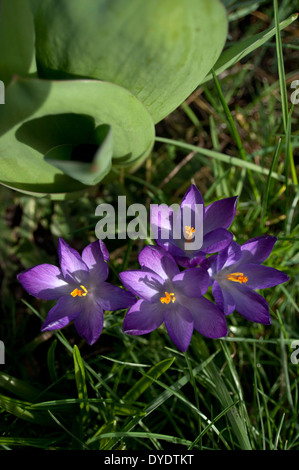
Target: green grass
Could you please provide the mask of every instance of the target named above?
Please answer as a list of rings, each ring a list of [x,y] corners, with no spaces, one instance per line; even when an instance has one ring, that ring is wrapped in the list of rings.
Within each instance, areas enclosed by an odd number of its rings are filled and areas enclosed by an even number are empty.
[[[51,201],[47,199],[34,199],[0,187],[0,282],[1,288],[0,339],[5,342],[6,364],[0,366],[0,448],[164,450],[198,450],[211,449],[299,450],[298,399],[299,365],[291,362],[292,342],[299,339],[299,283],[298,264],[299,260],[298,165],[298,105],[290,102],[290,85],[295,76],[294,65],[298,47],[293,21],[280,32],[278,25],[295,13],[290,0],[278,1],[245,1],[226,0],[230,19],[229,36],[222,60],[225,64],[232,55],[231,48],[239,48],[240,60],[232,60],[227,67],[215,67],[208,80],[187,99],[185,103],[158,125],[155,149],[146,162],[132,173],[116,172],[104,182],[75,201]],[[124,311],[106,313],[104,331],[96,344],[90,347],[78,336],[73,324],[57,332],[40,333],[40,326],[53,303],[38,300],[26,294],[15,278],[20,271],[40,263],[57,263],[57,239],[62,237],[79,251],[95,238],[95,208],[102,202],[117,204],[117,196],[126,195],[129,201],[146,204],[178,202],[192,182],[197,185],[207,204],[220,198],[238,195],[237,213],[231,229],[239,243],[266,233],[279,238],[266,264],[286,272],[290,278],[289,283],[261,291],[271,308],[272,326],[250,323],[235,312],[228,317],[229,335],[222,340],[209,340],[195,331],[187,354],[180,353],[171,342],[163,326],[149,335],[132,337],[122,334]],[[111,255],[110,282],[119,283],[118,272],[138,266],[137,256],[145,241],[116,240],[106,242]],[[255,43],[246,39],[258,35]],[[270,28],[273,35],[261,33]]]

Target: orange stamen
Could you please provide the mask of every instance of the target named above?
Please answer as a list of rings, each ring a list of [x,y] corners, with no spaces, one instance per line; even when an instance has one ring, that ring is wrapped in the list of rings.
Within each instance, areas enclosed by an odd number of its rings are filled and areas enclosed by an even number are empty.
[[[185,226],[185,234],[186,242],[189,243],[192,241],[192,235],[195,231],[195,229],[193,227],[189,226]]]
[[[171,300],[172,304],[173,303],[175,302],[175,298],[174,293],[171,293],[165,292],[165,297],[161,297],[160,299],[161,303],[164,303],[169,304]]]
[[[245,283],[249,280],[248,279],[243,273],[235,272],[237,273],[233,273],[226,275],[226,279],[235,282],[239,282],[240,284]]]
[[[79,286],[84,290],[78,289],[77,288],[72,291],[71,294],[73,297],[80,296],[78,297],[85,296],[86,296],[88,292],[86,288],[82,285]]]

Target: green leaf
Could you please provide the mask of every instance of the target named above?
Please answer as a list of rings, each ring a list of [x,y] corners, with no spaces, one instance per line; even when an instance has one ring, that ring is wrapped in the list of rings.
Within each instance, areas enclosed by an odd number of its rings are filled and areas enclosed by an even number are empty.
[[[117,404],[113,405],[113,410],[115,415],[126,416],[130,416],[139,414],[140,416],[142,413],[142,411],[135,406],[126,404]]]
[[[3,0],[0,3],[0,49],[1,53],[0,58],[0,78],[5,84],[9,83],[13,75],[17,74],[25,76],[30,72],[34,72],[36,68],[35,59],[34,44],[35,38],[33,17],[27,0]]]
[[[58,2],[54,0],[32,1],[35,20],[37,61],[40,74],[47,78],[55,79],[78,78],[82,77],[99,79],[118,84],[134,93],[147,106],[156,124],[181,104],[202,81],[218,59],[225,43],[227,34],[227,14],[220,0],[125,0],[84,0],[62,0]]]
[[[74,148],[72,145],[62,145],[52,148],[45,156],[45,161],[46,161],[62,171],[67,175],[86,185],[94,185],[101,181],[109,172],[111,168],[113,149],[113,141],[111,128],[108,126],[98,126],[107,128],[106,136],[104,142],[97,149],[90,163],[82,161],[74,161],[71,159]],[[86,145],[83,144],[83,153]],[[84,159],[84,155],[82,155],[82,160]],[[96,128],[95,133],[98,132]]]
[[[123,398],[124,402],[133,402],[137,400],[152,383],[154,379],[159,378],[162,374],[167,371],[174,361],[175,357],[163,360],[151,368],[147,373],[147,377],[143,377],[127,392]]]
[[[222,408],[225,409],[229,408],[227,416],[237,439],[242,450],[253,450],[249,439],[247,426],[249,427],[250,425],[248,417],[244,415],[242,405],[244,407],[242,395],[240,399],[240,390],[239,393],[239,397],[241,404],[240,409],[233,405],[234,401],[232,398],[230,390],[226,386],[225,382],[221,375],[220,371],[214,362],[210,362],[203,372],[203,374],[198,376],[197,380],[206,388],[208,392],[214,395],[221,404]],[[209,353],[208,349],[204,341],[195,336],[194,343],[197,353],[201,359],[205,359],[208,357]]]
[[[236,44],[224,51],[219,58],[215,64],[214,69],[216,75],[218,75],[227,69],[232,66],[253,51],[260,47],[270,39],[276,34],[276,28],[274,27],[266,30],[253,36],[240,41]],[[294,14],[279,24],[279,29],[284,29],[297,19],[298,14]],[[208,74],[205,78],[203,82],[204,83],[212,79],[212,74]]]
[[[0,181],[10,187],[28,192],[42,194],[52,194],[67,193],[82,190],[89,187],[64,173],[61,168],[79,179],[78,168],[67,169],[67,163],[58,162],[52,148],[64,145],[74,147],[83,144],[98,144],[103,142],[94,159],[99,166],[93,177],[86,170],[82,174],[81,180],[89,184],[97,182],[109,171],[111,160],[112,135],[113,137],[113,163],[121,166],[134,164],[148,155],[154,143],[154,125],[148,112],[139,100],[128,91],[116,85],[96,80],[80,80],[53,82],[45,80],[16,78],[6,89],[6,103],[1,110],[0,121]],[[106,126],[112,127],[105,139],[100,134]],[[48,157],[51,149],[52,165],[45,161],[44,155]]]
[[[177,146],[181,148],[193,151],[199,154],[199,155],[203,155],[228,164],[230,165],[248,169],[260,174],[269,175],[270,171],[269,169],[256,164],[250,161],[245,161],[239,158],[228,155],[208,149],[199,147],[194,145],[175,140],[162,137],[156,137],[155,141],[163,143]],[[285,181],[285,177],[275,172],[271,171],[271,178],[281,181]]]
[[[31,403],[15,399],[5,396],[1,394],[0,397],[0,408],[2,408],[6,411],[14,415],[19,418],[24,420],[35,424],[48,425],[53,425],[53,422],[49,418],[45,412],[37,410],[30,409]]]
[[[16,395],[23,399],[32,401],[36,399],[42,392],[31,385],[27,383],[22,380],[18,379],[3,372],[0,372],[0,388],[4,389],[8,392]]]
[[[192,444],[191,440],[184,439],[174,436],[157,433],[149,432],[125,432],[107,432],[103,433],[95,438],[88,440],[88,444],[93,443],[100,439],[105,439],[105,443],[110,441],[108,439],[115,438],[148,439],[153,439],[164,440],[171,443],[175,445],[187,446],[191,446]],[[104,446],[102,443],[101,450]]]
[[[47,361],[48,369],[51,381],[54,382],[58,379],[55,366],[55,351],[57,343],[57,342],[56,338],[52,343],[48,350],[47,357]]]
[[[176,391],[181,389],[184,386],[190,381],[190,372],[182,377],[172,385],[165,390],[149,404],[143,412],[144,414],[144,418],[146,418],[153,412],[168,400],[171,396],[175,395]],[[197,375],[201,371],[205,369],[208,365],[215,357],[219,353],[217,351],[212,355],[208,359],[203,361],[196,367],[192,371],[193,376]],[[136,416],[124,426],[123,431],[128,432],[135,428],[135,427],[140,421],[140,416]],[[118,443],[119,439],[113,440],[107,445],[106,449],[111,449]],[[220,439],[225,442],[221,434],[214,425],[212,427],[214,431],[216,431]],[[201,414],[202,417],[205,416]]]
[[[0,437],[0,445],[3,446],[8,446],[29,447],[35,447],[49,450],[49,446],[54,446],[56,442],[58,442],[63,439],[60,436],[58,437],[53,436],[52,438],[41,438],[19,437]]]
[[[109,438],[106,439],[101,439],[101,434],[114,433],[116,430],[117,422],[118,421],[114,420],[113,421],[106,423],[100,427],[93,437],[89,441],[94,445],[90,446],[94,449],[98,450],[102,450],[109,441]],[[95,442],[93,440],[94,438]],[[102,440],[98,441],[100,439]]]
[[[78,398],[84,401],[80,405],[81,414],[83,423],[87,418],[89,411],[88,395],[87,390],[85,375],[85,371],[80,352],[76,344],[73,349],[73,356],[75,372],[75,376],[78,394]]]

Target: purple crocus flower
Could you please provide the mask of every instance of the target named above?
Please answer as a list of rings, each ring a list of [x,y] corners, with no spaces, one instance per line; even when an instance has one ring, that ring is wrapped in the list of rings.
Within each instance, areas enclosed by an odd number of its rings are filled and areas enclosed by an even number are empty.
[[[160,247],[148,245],[139,253],[140,270],[133,270],[120,273],[120,277],[125,287],[140,298],[130,309],[126,314],[123,325],[123,332],[133,335],[141,335],[151,332],[157,328],[164,322],[169,335],[174,344],[182,351],[186,351],[190,343],[194,327],[202,335],[211,338],[219,338],[227,335],[227,327],[225,317],[218,307],[202,296],[208,291],[209,277],[206,271],[201,268],[192,268],[180,271],[173,257]]]
[[[229,246],[217,255],[214,255],[203,262],[202,267],[207,269],[209,273],[212,285],[212,292],[217,305],[227,315],[231,313],[235,310],[249,320],[253,322],[264,324],[271,324],[271,320],[269,311],[269,307],[265,299],[254,290],[257,289],[262,289],[275,286],[285,282],[290,278],[284,273],[274,268],[261,265],[269,256],[277,239],[274,236],[264,235],[249,240],[241,246],[234,242]]]
[[[195,185],[191,185],[182,200],[179,211],[175,213],[172,208],[164,204],[151,207],[151,227],[154,232],[156,243],[161,246],[173,256],[178,264],[185,267],[193,267],[199,265],[205,258],[207,254],[215,253],[225,248],[231,243],[233,236],[227,229],[231,224],[235,215],[237,201],[237,197],[225,198],[214,202],[206,207],[201,194]],[[202,230],[202,246],[196,249],[195,243],[197,230]],[[189,212],[190,223],[185,224],[185,215]],[[202,217],[200,214],[199,207],[202,206]],[[187,246],[189,242],[191,246]]]
[[[131,306],[137,300],[132,294],[118,287],[106,282],[109,272],[108,264],[109,256],[107,249],[102,241],[96,241],[88,245],[83,251],[81,256],[60,237],[58,245],[58,252],[60,264],[60,269],[54,265],[48,264],[42,264],[31,268],[19,274],[17,278],[28,293],[38,298],[48,300],[58,300],[57,304],[50,310],[40,331],[60,329],[73,320],[78,333],[92,346],[99,337],[103,328],[103,310],[113,311]]]

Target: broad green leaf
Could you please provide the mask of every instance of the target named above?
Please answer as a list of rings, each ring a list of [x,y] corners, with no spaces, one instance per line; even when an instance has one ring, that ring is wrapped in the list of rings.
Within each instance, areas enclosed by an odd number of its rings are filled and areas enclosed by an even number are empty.
[[[154,379],[156,379],[162,375],[163,373],[167,371],[174,361],[175,358],[169,358],[171,359],[166,359],[153,366],[147,373],[147,377],[143,377],[127,392],[123,398],[124,402],[133,402],[137,400],[152,383]]]
[[[51,81],[46,80],[16,78],[6,89],[6,105],[1,108],[0,123],[0,181],[10,187],[32,193],[45,194],[69,193],[82,190],[89,187],[65,174],[59,169],[45,161],[45,157],[54,147],[65,145],[74,147],[84,144],[97,144],[99,137],[98,133],[104,124],[111,127],[111,133],[113,137],[113,164],[129,165],[145,158],[151,150],[154,140],[154,125],[150,115],[141,102],[128,91],[117,85],[96,80]],[[111,162],[109,155],[112,143],[112,137],[107,137],[103,149],[100,149],[95,158],[100,167],[96,173],[97,177],[92,182],[97,181],[108,172]]]
[[[35,38],[33,18],[30,6],[27,0],[2,0],[0,3],[0,78],[6,85],[11,80],[12,76],[16,74],[24,76],[36,69],[35,60],[34,44]]]
[[[162,119],[179,106],[202,81],[211,69],[220,55],[226,40],[227,32],[227,14],[220,0],[109,0],[42,0],[32,0],[35,22],[37,63],[40,75],[52,79],[64,79],[85,77],[98,79],[118,84],[134,93],[147,107],[156,123]]]
[[[73,178],[86,185],[94,185],[101,181],[109,172],[111,168],[112,157],[113,153],[113,140],[111,128],[107,126],[98,126],[107,128],[106,136],[103,142],[97,142],[94,144],[89,144],[91,147],[95,146],[96,149],[91,162],[84,161],[75,161],[71,159],[73,150],[74,150],[72,145],[62,145],[52,148],[45,156],[45,161],[51,164],[55,167],[61,170],[65,174]],[[83,152],[87,146],[83,144],[82,151]],[[82,160],[85,157],[82,152]],[[95,136],[97,133],[97,128],[95,131]]]

